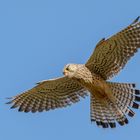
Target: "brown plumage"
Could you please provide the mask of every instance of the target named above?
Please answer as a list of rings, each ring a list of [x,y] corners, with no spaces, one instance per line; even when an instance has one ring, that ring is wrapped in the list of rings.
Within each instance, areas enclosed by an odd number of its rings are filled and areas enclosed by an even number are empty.
[[[48,80],[40,82],[33,88],[27,91],[12,98],[10,102],[7,102],[13,104],[12,108],[19,107],[19,111],[30,112],[42,111],[47,110],[64,107],[70,105],[79,101],[81,97],[85,97],[89,92],[91,100],[90,109],[91,115],[91,121],[95,121],[97,125],[106,128],[110,127],[112,128],[116,127],[116,121],[121,125],[129,124],[128,123],[127,115],[133,117],[135,113],[133,112],[132,108],[138,109],[140,104],[136,103],[140,101],[140,91],[135,88],[135,84],[123,83],[118,83],[108,82],[107,80],[117,74],[122,69],[123,69],[128,60],[135,54],[140,46],[140,27],[139,16],[135,21],[126,28],[113,36],[107,40],[103,39],[97,44],[95,49],[93,53],[89,59],[86,64],[69,64],[65,66],[63,72],[65,76],[60,78]]]

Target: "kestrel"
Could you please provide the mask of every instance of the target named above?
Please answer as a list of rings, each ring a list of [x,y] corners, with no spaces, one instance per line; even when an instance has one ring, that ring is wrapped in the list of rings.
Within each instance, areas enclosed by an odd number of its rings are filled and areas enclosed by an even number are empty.
[[[93,53],[89,59],[85,64],[67,64],[64,68],[63,72],[64,76],[56,79],[52,79],[43,81],[38,83],[35,87],[23,93],[16,96],[12,97],[9,103],[13,103],[13,106],[10,108],[16,108],[17,106],[19,111],[30,112],[41,112],[45,110],[47,111],[53,109],[69,106],[73,103],[80,101],[80,97],[85,97],[86,95],[90,95],[90,112],[91,122],[95,121],[97,125],[106,128],[110,127],[115,129],[117,121],[121,125],[128,124],[127,116],[133,117],[135,113],[133,112],[131,108],[139,109],[140,107],[137,102],[140,101],[140,90],[135,89],[135,84],[131,83],[119,83],[111,82],[107,81],[115,75],[122,69],[123,69],[128,60],[135,54],[140,46],[140,27],[139,16],[134,22],[118,33],[107,39],[103,39],[97,44]]]

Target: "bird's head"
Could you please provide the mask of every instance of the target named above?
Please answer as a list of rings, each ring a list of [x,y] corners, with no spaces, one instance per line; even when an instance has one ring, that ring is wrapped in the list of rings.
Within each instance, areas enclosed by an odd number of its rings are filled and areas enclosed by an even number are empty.
[[[64,67],[63,72],[64,75],[70,77],[68,78],[72,78],[74,75],[74,74],[79,67],[79,64],[68,64]]]

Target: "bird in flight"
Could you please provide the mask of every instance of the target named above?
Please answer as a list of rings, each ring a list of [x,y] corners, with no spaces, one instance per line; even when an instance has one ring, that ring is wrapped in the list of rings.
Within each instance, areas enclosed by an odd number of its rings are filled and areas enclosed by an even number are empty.
[[[111,37],[107,39],[102,39],[96,46],[94,51],[86,63],[87,64],[68,64],[64,67],[63,72],[64,76],[59,78],[47,80],[39,82],[36,86],[31,89],[11,98],[8,104],[13,104],[11,108],[17,108],[18,106],[18,111],[29,112],[37,112],[47,111],[53,109],[65,107],[77,102],[80,101],[80,97],[84,97],[90,94],[90,117],[92,122],[96,122],[97,125],[103,128],[116,128],[116,122],[122,126],[129,123],[128,122],[127,116],[133,117],[135,113],[133,112],[132,108],[139,110],[140,106],[138,103],[140,100],[140,90],[137,90],[134,83],[119,83],[108,81],[109,79],[118,74],[121,69],[123,69],[127,62],[137,51],[140,46],[140,22],[138,17],[127,27],[121,31]]]

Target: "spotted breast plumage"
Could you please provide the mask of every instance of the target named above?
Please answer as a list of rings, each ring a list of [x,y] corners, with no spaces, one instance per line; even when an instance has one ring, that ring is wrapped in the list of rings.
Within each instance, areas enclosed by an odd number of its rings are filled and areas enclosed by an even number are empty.
[[[124,68],[125,65],[128,61],[137,51],[140,46],[140,27],[139,16],[134,22],[124,29],[118,33],[108,39],[103,39],[97,44],[95,49],[93,53],[89,59],[85,64],[67,64],[64,68],[63,72],[64,76],[56,79],[52,79],[43,81],[38,83],[35,87],[23,93],[13,97],[9,99],[12,99],[7,103],[11,103],[14,105],[10,108],[16,108],[17,106],[19,111],[30,112],[41,112],[45,110],[47,111],[51,109],[54,109],[68,106],[79,101],[80,101],[80,97],[84,97],[90,94],[90,113],[91,121],[104,128],[109,128],[107,127],[116,128],[116,121],[121,125],[128,124],[127,116],[133,117],[135,113],[133,112],[132,108],[139,109],[140,107],[138,103],[140,100],[140,90],[137,90],[134,83],[118,83],[107,81],[115,75],[119,73],[120,70]]]

